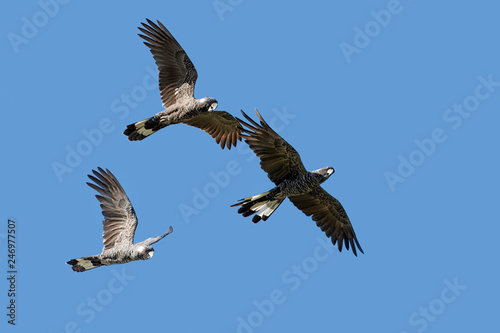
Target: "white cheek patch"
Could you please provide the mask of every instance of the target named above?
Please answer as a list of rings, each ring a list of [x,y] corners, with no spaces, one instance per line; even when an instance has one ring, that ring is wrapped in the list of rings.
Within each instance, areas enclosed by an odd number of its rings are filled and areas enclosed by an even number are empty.
[[[149,257],[147,258],[152,258],[154,254],[154,251],[150,251],[148,255]]]

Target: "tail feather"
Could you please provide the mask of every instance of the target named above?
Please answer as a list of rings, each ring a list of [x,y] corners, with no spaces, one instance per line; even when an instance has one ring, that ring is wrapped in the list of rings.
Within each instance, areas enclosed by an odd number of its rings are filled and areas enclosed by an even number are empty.
[[[238,209],[238,213],[245,217],[256,214],[252,220],[253,223],[257,223],[261,220],[266,221],[272,214],[280,205],[284,199],[275,199],[270,193],[270,191],[264,193],[256,195],[239,200],[240,202],[231,206],[231,207],[238,206],[242,206]]]
[[[69,260],[66,264],[72,265],[72,270],[76,272],[82,272],[98,267],[103,266],[102,262],[98,256],[91,256],[89,257],[84,257],[76,259]]]
[[[145,119],[141,121],[128,125],[123,134],[128,136],[129,141],[140,141],[154,133],[165,126],[165,125],[160,124],[160,117],[150,117],[152,118]]]

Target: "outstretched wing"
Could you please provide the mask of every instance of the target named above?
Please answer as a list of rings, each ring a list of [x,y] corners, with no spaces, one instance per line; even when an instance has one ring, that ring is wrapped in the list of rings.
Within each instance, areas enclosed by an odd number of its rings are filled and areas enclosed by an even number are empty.
[[[363,253],[364,253],[356,237],[354,230],[346,213],[340,202],[319,186],[308,193],[289,197],[290,201],[307,216],[312,216],[312,218],[325,234],[330,237],[334,246],[338,241],[338,248],[341,252],[343,243],[345,243],[345,247],[348,251],[350,245],[355,256],[357,256],[356,246]]]
[[[257,123],[242,111],[243,116],[252,124],[249,124],[242,120],[237,118],[240,123],[249,129],[243,129],[241,135],[249,146],[260,159],[261,168],[268,174],[269,179],[277,185],[286,179],[298,177],[297,176],[307,172],[297,151],[272,129],[264,120],[258,111],[256,110],[257,115],[260,120],[260,124]]]
[[[199,128],[211,135],[224,150],[225,145],[229,150],[232,146],[236,146],[238,140],[241,141],[241,126],[236,118],[227,112],[223,111],[208,111],[200,114],[183,122],[186,123],[185,124]]]
[[[144,245],[150,246],[155,243],[159,241],[165,237],[166,236],[173,232],[173,230],[172,226],[170,226],[168,231],[164,234],[159,236],[149,238],[141,243],[146,244]]]
[[[99,172],[92,170],[95,176],[87,175],[95,184],[91,183],[86,183],[92,188],[96,190],[100,195],[95,195],[101,204],[102,213],[104,217],[103,226],[103,238],[104,250],[108,250],[118,245],[132,245],[134,241],[134,236],[138,221],[135,212],[129,199],[118,181],[112,173],[107,168],[106,171],[99,167]]]
[[[145,35],[139,34],[139,36],[145,40],[144,44],[148,46],[154,58],[159,70],[159,82],[161,97],[163,104],[163,108],[173,104],[180,99],[189,99],[194,98],[194,86],[197,79],[197,71],[189,58],[183,49],[168,30],[161,22],[157,21],[158,25],[147,19],[148,24],[141,23],[144,28],[139,27],[139,30]]]

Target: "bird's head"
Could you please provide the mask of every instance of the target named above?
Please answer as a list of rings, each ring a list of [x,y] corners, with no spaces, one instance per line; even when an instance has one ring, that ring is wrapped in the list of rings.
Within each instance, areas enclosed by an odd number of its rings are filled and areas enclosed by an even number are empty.
[[[150,246],[141,245],[137,250],[138,254],[138,258],[142,260],[146,260],[152,258],[154,254],[154,249]]]
[[[334,172],[335,171],[333,167],[326,167],[310,172],[313,174],[317,175],[317,176],[321,183],[322,182],[326,181]]]
[[[217,108],[218,104],[217,100],[213,98],[209,97],[205,97],[199,100],[202,106],[202,108],[206,109],[209,111],[213,111]]]

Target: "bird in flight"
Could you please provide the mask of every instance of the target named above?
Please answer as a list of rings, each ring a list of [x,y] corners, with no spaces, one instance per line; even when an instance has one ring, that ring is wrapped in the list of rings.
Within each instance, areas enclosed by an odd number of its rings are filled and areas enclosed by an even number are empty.
[[[360,252],[364,253],[358,241],[350,221],[340,202],[323,189],[320,184],[327,180],[334,172],[333,167],[326,167],[310,172],[306,170],[297,151],[280,136],[265,122],[260,113],[256,110],[257,115],[260,120],[260,125],[242,111],[243,115],[251,124],[237,118],[244,127],[241,134],[249,146],[260,159],[261,168],[267,173],[269,178],[276,186],[269,191],[242,199],[230,207],[241,206],[237,211],[245,217],[255,214],[252,220],[255,224],[262,220],[266,221],[287,197],[299,209],[306,215],[311,217],[327,236],[331,238],[333,244],[338,243],[338,248],[341,252],[343,243],[348,251],[350,245],[353,252],[357,257],[356,245]]]
[[[241,140],[240,132],[241,128],[239,123],[230,113],[223,111],[215,111],[218,105],[217,99],[206,97],[199,99],[194,99],[194,89],[197,78],[197,72],[193,64],[181,46],[163,24],[157,20],[157,24],[147,19],[148,24],[142,23],[143,27],[138,28],[143,34],[138,35],[145,40],[144,44],[149,48],[159,69],[159,87],[164,110],[150,118],[128,125],[123,134],[127,136],[130,141],[142,140],[157,131],[169,125],[182,123],[199,128],[211,135],[222,148],[236,146],[238,140]]]
[[[87,185],[96,190],[100,195],[95,196],[101,204],[102,213],[104,217],[103,226],[103,242],[104,246],[101,254],[92,256],[69,260],[66,263],[72,266],[72,271],[81,272],[105,265],[121,264],[133,261],[150,259],[154,253],[154,249],[150,246],[162,239],[174,230],[171,226],[165,234],[134,244],[134,235],[138,222],[137,217],[130,201],[122,187],[113,174],[107,168],[106,171],[99,167],[99,172],[92,170],[94,175],[87,175],[95,184],[87,182]]]

